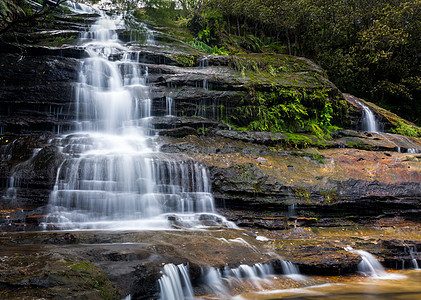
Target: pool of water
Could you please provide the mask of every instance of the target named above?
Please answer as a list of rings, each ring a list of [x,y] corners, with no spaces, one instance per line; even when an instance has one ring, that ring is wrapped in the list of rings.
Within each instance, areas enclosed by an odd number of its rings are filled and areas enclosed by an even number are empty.
[[[277,285],[282,285],[280,280],[274,279],[272,288],[260,291],[244,293],[234,298],[237,299],[341,299],[345,300],[380,299],[401,299],[410,300],[421,299],[421,271],[417,270],[395,272],[392,274],[404,276],[393,276],[387,277],[392,279],[379,279],[358,277],[344,278],[333,278],[309,277],[301,283],[302,287],[284,288],[278,288]],[[306,286],[310,280],[315,285]]]

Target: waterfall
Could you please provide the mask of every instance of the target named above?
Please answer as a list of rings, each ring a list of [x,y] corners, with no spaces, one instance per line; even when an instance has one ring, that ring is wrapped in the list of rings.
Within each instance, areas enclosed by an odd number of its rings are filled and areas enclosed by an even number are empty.
[[[353,252],[359,254],[362,260],[358,266],[358,270],[363,274],[369,275],[370,277],[378,279],[395,279],[402,278],[402,276],[397,274],[388,274],[385,270],[381,264],[373,255],[366,251],[362,250],[356,250],[351,247],[345,247],[345,251]]]
[[[353,100],[359,105],[363,108],[362,127],[364,131],[376,133],[381,132],[380,127],[380,125],[372,111],[369,107],[360,101],[353,97]]]
[[[418,146],[407,137],[401,135],[397,135],[388,133],[379,133],[379,135],[380,135],[389,142],[395,145],[395,148],[397,152],[402,153],[406,152],[407,153],[421,153],[421,150],[417,149]]]
[[[167,96],[165,97],[166,99],[166,115],[169,116],[173,116],[173,111],[175,110],[174,108],[175,102],[174,104],[173,98]]]
[[[353,250],[361,256],[362,260],[358,266],[359,271],[365,274],[367,274],[375,278],[384,277],[388,276],[385,270],[381,264],[377,260],[373,255],[365,251],[361,250]]]
[[[282,269],[283,269],[283,273],[286,275],[299,274],[298,269],[294,264],[288,261],[281,261]]]
[[[231,268],[227,266],[221,271],[213,267],[202,267],[202,273],[201,277],[202,287],[210,294],[216,295],[219,298],[224,299],[228,299],[232,298],[231,289],[242,286],[253,286],[255,289],[262,290],[262,284],[265,284],[265,288],[271,285],[270,279],[276,276],[274,269],[270,263],[259,263],[252,266],[246,265],[241,265],[236,268]],[[283,270],[283,274],[295,280],[302,280],[304,277],[300,275],[296,266],[290,262],[280,260],[282,266],[286,265],[290,269],[286,270]]]
[[[99,11],[101,17],[81,37],[80,42],[90,56],[82,61],[78,82],[75,89],[75,103],[77,132],[59,137],[52,142],[59,147],[66,158],[58,170],[55,185],[50,197],[50,211],[43,225],[47,229],[91,229],[98,228],[121,229],[151,229],[168,228],[172,224],[187,226],[199,225],[210,218],[218,221],[219,225],[226,221],[221,217],[215,218],[212,214],[214,210],[214,203],[207,168],[185,156],[160,153],[156,148],[154,136],[150,136],[151,101],[147,84],[148,69],[139,62],[139,52],[130,51],[118,38],[117,30],[125,28],[121,17],[111,17]],[[167,97],[167,113],[171,116],[174,104],[171,98]],[[199,214],[210,213],[209,218]]]
[[[252,266],[246,265],[241,265],[237,268],[231,268],[226,266],[222,271],[213,267],[202,267],[200,279],[198,281],[200,284],[200,289],[221,299],[229,299],[233,297],[229,289],[244,284],[254,286],[254,288],[261,290],[262,288],[261,283],[270,284],[270,278],[276,275],[270,263],[263,264],[259,263]],[[194,299],[193,289],[189,275],[187,266],[181,264],[177,266],[173,264],[166,264],[162,272],[162,276],[158,281],[160,292],[160,299],[165,300]],[[288,266],[295,270],[299,270],[289,262]]]
[[[209,58],[210,57],[206,56],[202,58],[199,63],[199,67],[201,68],[205,68],[209,67]]]
[[[417,249],[415,245],[414,246],[410,246],[406,244],[405,245],[405,252],[407,252],[411,258],[412,267],[416,270],[419,270],[419,267],[418,262],[416,258],[417,253],[418,253]]]
[[[272,267],[269,263],[263,264],[259,263],[252,266],[246,265],[241,265],[237,268],[231,268],[226,266],[222,272],[214,267],[202,267],[202,272],[201,279],[202,285],[209,294],[212,294],[224,299],[228,299],[232,297],[229,288],[236,284],[239,284],[247,282],[258,289],[262,289],[261,283],[271,283],[268,279],[270,276],[274,276],[274,272]]]
[[[160,300],[175,300],[194,299],[193,290],[188,271],[188,267],[182,264],[176,266],[173,264],[165,264],[162,277],[158,280],[158,284],[160,289]]]

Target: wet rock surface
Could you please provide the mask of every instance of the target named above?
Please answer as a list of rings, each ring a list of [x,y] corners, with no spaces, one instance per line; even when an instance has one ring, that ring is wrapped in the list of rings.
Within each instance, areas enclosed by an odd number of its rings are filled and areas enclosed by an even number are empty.
[[[237,267],[241,264],[254,264],[268,261],[272,258],[251,246],[259,246],[260,242],[256,241],[253,236],[243,234],[235,230],[213,231],[105,232],[62,232],[10,233],[0,235],[0,242],[2,246],[0,250],[0,267],[1,271],[0,282],[4,299],[12,299],[17,295],[41,295],[47,291],[54,298],[73,298],[112,299],[130,294],[137,299],[156,299],[159,295],[157,281],[161,276],[161,270],[166,263],[181,264],[188,264],[193,282],[201,275],[200,267],[206,260],[206,264],[218,268],[223,268],[228,261],[231,267]],[[228,242],[240,238],[250,243],[250,246],[243,243]]]

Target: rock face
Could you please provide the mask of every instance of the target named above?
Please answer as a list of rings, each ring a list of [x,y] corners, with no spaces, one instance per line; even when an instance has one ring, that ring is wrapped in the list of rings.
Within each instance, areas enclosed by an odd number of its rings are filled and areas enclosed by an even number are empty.
[[[198,280],[201,275],[200,267],[205,260],[207,265],[222,269],[228,261],[233,268],[243,264],[251,265],[268,261],[272,258],[255,250],[263,244],[249,235],[245,235],[238,231],[208,230],[210,231],[185,232],[181,234],[175,231],[161,232],[148,231],[144,232],[89,232],[55,233],[51,232],[37,233],[10,233],[1,235],[0,285],[4,291],[3,296],[7,299],[19,298],[25,295],[43,297],[47,291],[52,297],[59,298],[119,299],[129,294],[136,299],[156,299],[160,296],[157,281],[161,276],[162,267],[167,263],[189,265],[191,281]],[[244,243],[228,242],[240,238]]]
[[[395,145],[387,140],[380,134],[369,134],[353,131],[338,132],[338,138],[331,141],[328,149],[310,149],[287,151],[264,145],[266,140],[270,146],[277,142],[284,145],[286,138],[281,135],[274,135],[270,138],[260,139],[259,143],[253,143],[259,135],[229,132],[230,139],[226,138],[227,133],[216,130],[214,136],[191,137],[166,143],[160,148],[164,151],[173,152],[183,151],[208,166],[211,174],[215,196],[229,212],[230,217],[238,216],[237,222],[246,225],[245,217],[251,226],[260,226],[270,228],[284,228],[284,217],[300,217],[314,218],[314,224],[332,225],[347,222],[366,222],[375,217],[401,215],[413,220],[419,220],[419,208],[421,181],[421,169],[419,153],[400,153],[393,151]],[[249,209],[254,212],[264,212],[263,217],[278,218],[278,225],[263,219],[260,223],[250,222],[250,218],[246,216]],[[288,207],[294,205],[294,215],[288,215]],[[420,140],[413,138],[412,142],[420,146]],[[348,148],[356,146],[372,150]],[[347,148],[333,148],[335,144]],[[388,151],[376,151],[376,149],[391,149]]]

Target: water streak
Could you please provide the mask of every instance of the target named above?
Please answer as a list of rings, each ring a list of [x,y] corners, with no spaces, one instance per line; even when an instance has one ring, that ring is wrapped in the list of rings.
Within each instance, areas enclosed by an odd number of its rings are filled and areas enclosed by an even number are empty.
[[[362,250],[356,250],[351,247],[346,247],[345,250],[356,253],[360,255],[362,260],[358,266],[358,270],[362,273],[367,275],[373,278],[380,279],[396,279],[403,278],[399,275],[395,274],[388,274],[380,263],[373,255],[366,251]]]
[[[160,292],[160,300],[183,300],[194,299],[193,290],[188,271],[188,267],[182,264],[176,266],[173,264],[165,264],[162,277],[158,281]]]
[[[148,70],[146,66],[139,62],[139,52],[132,51],[119,40],[117,31],[124,28],[124,19],[120,16],[111,17],[100,11],[101,16],[81,38],[81,44],[90,55],[82,61],[78,82],[75,89],[75,104],[78,133],[64,135],[51,142],[60,148],[66,158],[58,169],[55,186],[50,196],[50,212],[44,223],[45,228],[87,229],[108,228],[158,229],[173,226],[194,226],[202,224],[226,224],[225,218],[213,216],[214,202],[207,169],[199,163],[192,160],[186,156],[165,154],[157,151],[154,137],[149,135],[150,131],[151,103],[147,82]],[[167,114],[172,116],[174,104],[171,98],[167,97]]]
[[[353,100],[359,105],[363,108],[362,128],[364,131],[376,133],[381,132],[379,123],[376,118],[371,109],[366,105],[354,97]]]

